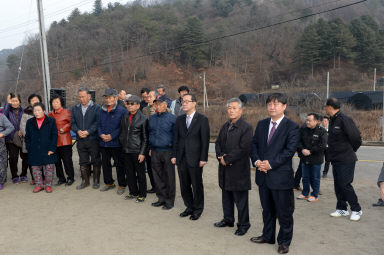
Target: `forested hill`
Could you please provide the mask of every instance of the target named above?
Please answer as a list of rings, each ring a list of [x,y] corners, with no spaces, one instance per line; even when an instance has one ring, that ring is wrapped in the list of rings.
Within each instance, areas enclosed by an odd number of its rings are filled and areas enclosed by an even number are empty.
[[[208,91],[211,97],[226,97],[243,92],[259,91],[277,83],[287,88],[314,85],[321,82],[325,71],[330,70],[337,81],[346,85],[352,83],[356,78],[361,86],[367,83],[375,67],[381,74],[384,62],[384,0],[371,0],[344,8],[336,9],[355,2],[351,0],[190,0],[139,1],[125,5],[96,0],[92,13],[82,13],[76,8],[68,18],[52,23],[47,34],[48,50],[53,87],[70,87],[82,83],[101,89],[107,85],[119,89],[124,88],[135,93],[140,86],[153,86],[159,83],[176,87],[181,84],[186,84],[198,91],[201,86],[201,71],[207,71]],[[20,82],[21,94],[42,91],[39,41],[37,37],[31,37],[26,45]],[[8,86],[2,86],[4,94],[13,86],[20,60],[19,54],[11,54],[6,61],[9,69],[1,80],[8,80]],[[315,13],[323,13],[315,16],[309,16]]]

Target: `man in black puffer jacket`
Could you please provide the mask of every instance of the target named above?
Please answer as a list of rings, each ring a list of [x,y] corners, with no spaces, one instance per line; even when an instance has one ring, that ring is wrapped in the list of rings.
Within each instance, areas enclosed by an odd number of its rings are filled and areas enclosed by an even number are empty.
[[[145,157],[148,145],[148,136],[147,123],[148,121],[145,115],[139,110],[140,106],[140,97],[133,95],[127,99],[125,103],[129,113],[122,118],[121,125],[121,130],[119,138],[122,147],[121,158],[121,165],[118,169],[118,178],[119,186],[125,186],[128,181],[129,194],[124,199],[132,199],[136,198],[136,202],[145,202],[147,186],[146,184],[145,165]]]

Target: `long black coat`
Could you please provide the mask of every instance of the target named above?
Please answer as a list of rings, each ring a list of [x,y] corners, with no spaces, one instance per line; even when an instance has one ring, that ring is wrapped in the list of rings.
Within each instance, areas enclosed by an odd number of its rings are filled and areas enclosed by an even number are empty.
[[[221,129],[215,145],[216,151],[216,157],[224,156],[224,161],[226,162],[226,166],[221,165],[219,160],[219,187],[228,191],[243,191],[251,189],[250,166],[250,162],[249,158],[250,148],[253,133],[252,126],[241,118],[235,122],[229,130],[230,123],[229,121],[224,124]]]
[[[176,157],[176,164],[180,165],[183,160],[186,160],[188,166],[193,167],[199,167],[199,161],[208,161],[208,156],[210,133],[210,129],[208,119],[203,115],[197,112],[196,112],[191,122],[189,129],[187,129],[186,124],[186,114],[179,116],[176,121],[173,147],[174,153],[173,157]]]
[[[39,130],[37,123],[35,116],[28,120],[26,126],[26,132],[25,139],[26,147],[28,151],[28,164],[32,166],[40,166],[49,164],[53,164],[57,162],[57,155],[56,151],[57,147],[58,132],[55,119],[47,116],[46,116]],[[48,155],[48,151],[55,152],[51,155]]]

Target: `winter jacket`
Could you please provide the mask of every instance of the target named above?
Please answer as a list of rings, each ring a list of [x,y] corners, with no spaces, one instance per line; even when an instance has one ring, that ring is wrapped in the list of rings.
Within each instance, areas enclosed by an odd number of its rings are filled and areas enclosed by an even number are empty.
[[[60,108],[60,109],[56,111],[54,110],[49,113],[49,116],[55,119],[58,131],[58,135],[57,147],[65,146],[68,145],[72,145],[72,138],[70,133],[71,127],[71,114],[69,110],[62,108]],[[60,133],[59,129],[63,128],[64,133]]]
[[[315,165],[322,164],[324,160],[324,152],[326,148],[327,142],[327,132],[324,128],[317,125],[315,128],[311,129],[307,127],[302,127],[299,132],[300,132],[300,138],[298,146],[299,156],[303,163],[307,164],[311,164]],[[311,154],[308,156],[304,156],[301,151],[304,149],[309,150]]]
[[[10,121],[8,120],[4,114],[0,113],[0,133],[4,135],[4,137],[0,139],[5,139],[5,137],[11,133],[14,129],[14,127]]]
[[[149,132],[149,149],[157,151],[173,151],[173,144],[174,132],[176,121],[176,116],[168,112],[166,112],[159,114],[158,112],[150,117],[149,122],[148,128]]]
[[[121,124],[121,130],[119,138],[123,153],[135,153],[145,155],[147,151],[148,143],[148,131],[147,124],[148,126],[148,121],[145,115],[139,110],[132,118],[129,124],[129,113],[125,115],[122,119]]]
[[[32,166],[40,166],[49,164],[53,164],[57,162],[57,152],[56,154],[57,145],[58,133],[55,119],[45,115],[45,118],[39,130],[37,122],[35,116],[27,121],[25,141],[28,152],[28,164]],[[48,151],[55,152],[51,155],[48,155]]]
[[[328,154],[330,162],[351,163],[357,161],[357,157],[355,153],[362,144],[362,140],[360,132],[351,118],[339,111],[335,115],[330,118],[328,141]]]
[[[29,119],[34,117],[33,113],[32,108],[33,107],[29,106],[25,108],[21,119],[20,126],[20,130],[22,133],[23,137],[25,137],[26,131],[26,124]],[[22,146],[22,152],[24,153],[28,153],[25,142],[24,142]]]
[[[182,102],[181,98],[179,98],[177,99],[173,101],[172,101],[170,109],[172,113],[173,114],[177,116],[181,116],[182,114],[186,114],[185,113],[182,108]]]
[[[14,113],[13,109],[10,104],[6,104],[3,112],[4,114],[13,125],[14,126],[14,130],[7,136],[5,137],[6,141],[12,142],[15,134],[16,133],[20,130],[20,124],[24,109],[20,106],[18,109],[18,116],[16,117]]]
[[[101,109],[99,113],[98,130],[98,135],[101,147],[120,147],[119,137],[120,133],[121,125],[121,121],[123,116],[129,112],[117,103],[116,102],[109,113],[105,104]],[[104,142],[99,136],[103,134],[108,135],[109,133],[112,137],[112,140],[108,142]]]

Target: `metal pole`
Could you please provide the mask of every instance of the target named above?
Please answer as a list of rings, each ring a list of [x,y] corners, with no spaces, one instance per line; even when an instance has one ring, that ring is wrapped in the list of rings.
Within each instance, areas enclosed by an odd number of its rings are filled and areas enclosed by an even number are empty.
[[[44,100],[47,110],[49,111],[49,104],[50,90],[51,89],[50,78],[49,67],[48,56],[46,39],[45,26],[43,10],[42,0],[37,0],[37,4],[39,20],[40,38],[40,43],[42,62],[43,77],[44,87]]]
[[[205,82],[205,71],[203,74],[203,107],[205,113],[206,110],[206,97]]]
[[[374,80],[373,87],[373,91],[376,91],[376,68],[374,68]]]
[[[329,96],[329,78],[330,80],[329,76],[329,72],[327,72],[327,84],[326,97],[328,100]]]

